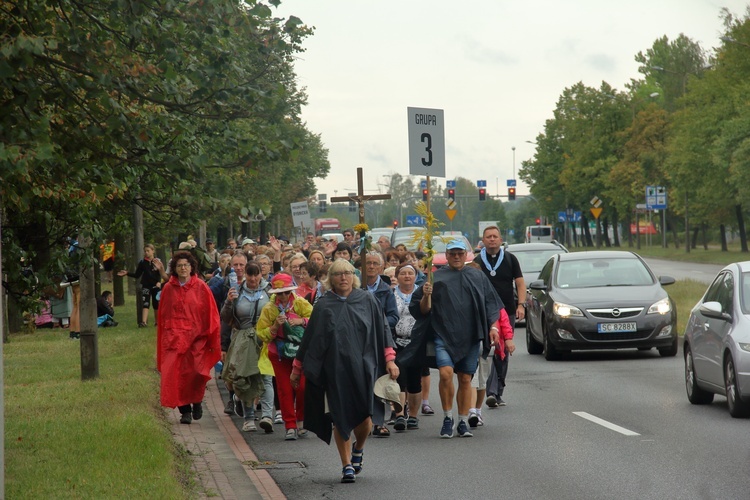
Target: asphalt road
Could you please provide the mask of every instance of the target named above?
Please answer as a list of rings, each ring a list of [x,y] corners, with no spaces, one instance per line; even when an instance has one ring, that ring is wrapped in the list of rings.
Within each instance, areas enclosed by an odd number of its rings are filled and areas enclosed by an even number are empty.
[[[439,439],[441,416],[421,417],[419,430],[395,433],[389,438],[370,438],[366,444],[365,467],[355,484],[340,484],[340,464],[335,446],[329,446],[313,436],[294,442],[284,442],[281,425],[274,434],[244,434],[259,459],[278,462],[283,466],[270,472],[288,498],[438,498],[587,499],[674,498],[737,499],[750,497],[749,455],[746,436],[750,435],[750,421],[730,418],[722,396],[709,406],[691,406],[685,395],[682,357],[661,358],[656,350],[641,352],[635,350],[574,353],[564,361],[552,362],[526,353],[524,330],[516,329],[517,350],[511,361],[505,396],[509,406],[491,410],[484,407],[485,426],[477,429],[473,438]],[[431,403],[438,409],[437,376],[433,370]],[[301,462],[301,467],[282,462]]]
[[[690,279],[707,284],[711,283],[716,275],[725,266],[712,264],[687,263],[649,258],[644,258],[648,265],[657,276],[662,275],[668,275],[678,280],[686,279]]]

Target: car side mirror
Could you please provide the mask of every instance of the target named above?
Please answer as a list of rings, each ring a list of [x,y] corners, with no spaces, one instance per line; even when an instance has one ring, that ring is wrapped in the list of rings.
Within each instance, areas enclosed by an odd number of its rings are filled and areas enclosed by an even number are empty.
[[[700,305],[699,310],[704,316],[717,319],[723,320],[732,323],[732,319],[730,315],[722,311],[722,307],[720,303],[715,301],[704,302],[704,303]]]
[[[659,280],[660,285],[664,286],[674,284],[676,281],[674,277],[668,276],[659,276],[658,280]]]
[[[546,290],[547,288],[543,280],[537,280],[530,283],[529,288],[535,290]]]

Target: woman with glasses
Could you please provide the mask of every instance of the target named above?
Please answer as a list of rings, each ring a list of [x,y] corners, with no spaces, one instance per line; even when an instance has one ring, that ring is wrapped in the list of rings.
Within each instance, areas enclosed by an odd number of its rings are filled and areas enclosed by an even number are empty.
[[[291,385],[290,378],[294,356],[299,348],[301,331],[306,327],[313,308],[304,298],[297,296],[294,292],[297,288],[290,274],[279,272],[271,280],[270,301],[263,308],[257,326],[258,337],[264,342],[268,343],[268,353],[276,378],[277,394],[286,431],[285,440],[295,440],[306,432],[298,432],[302,429],[304,418],[304,378],[296,388]]]
[[[363,455],[365,443],[374,423],[383,425],[384,404],[376,399],[373,390],[376,379],[387,372],[393,380],[398,377],[399,371],[394,361],[393,339],[378,301],[368,292],[359,288],[360,283],[352,265],[343,258],[331,263],[325,287],[328,291],[317,302],[295,360],[291,377],[292,386],[299,387],[302,380],[306,380],[305,401],[306,414],[305,427],[329,444],[333,435],[343,468],[341,482],[352,484],[364,465]]]
[[[170,278],[161,291],[161,306],[158,310],[157,345],[157,368],[161,375],[160,401],[162,406],[170,408],[177,407],[181,414],[180,423],[187,424],[202,417],[202,401],[207,383],[211,378],[210,371],[221,357],[219,313],[216,308],[212,293],[204,281],[198,276],[198,263],[190,252],[177,252],[170,263]]]

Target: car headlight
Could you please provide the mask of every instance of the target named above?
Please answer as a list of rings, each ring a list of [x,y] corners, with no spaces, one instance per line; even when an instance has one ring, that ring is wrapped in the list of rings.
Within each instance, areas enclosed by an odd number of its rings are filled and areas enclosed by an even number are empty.
[[[664,315],[671,312],[671,304],[669,298],[665,298],[651,305],[648,309],[647,314],[651,314],[656,313]]]
[[[743,350],[749,352],[750,352],[750,343],[739,343],[739,347]]]
[[[554,313],[563,318],[566,318],[572,316],[576,316],[583,317],[584,315],[580,309],[574,306],[555,302],[553,308]]]

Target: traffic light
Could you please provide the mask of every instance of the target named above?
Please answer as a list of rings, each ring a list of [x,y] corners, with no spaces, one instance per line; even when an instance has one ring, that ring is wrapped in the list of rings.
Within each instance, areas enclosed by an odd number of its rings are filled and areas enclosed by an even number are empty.
[[[396,229],[398,228],[399,222],[398,220],[393,220],[393,228]]]
[[[422,189],[422,197],[423,201],[427,201],[428,197],[428,189]]]
[[[479,200],[481,201],[485,201],[486,199],[486,188],[480,188],[479,191]]]
[[[452,188],[448,190],[448,196],[451,200],[455,201],[455,189]]]
[[[541,224],[541,220],[540,218],[536,218],[535,222],[536,222],[537,225],[540,225]]]
[[[323,213],[327,211],[327,201],[324,200],[320,200],[319,203],[319,212]]]
[[[508,190],[508,200],[511,201],[515,200],[516,198],[516,188],[514,187],[509,187]]]

